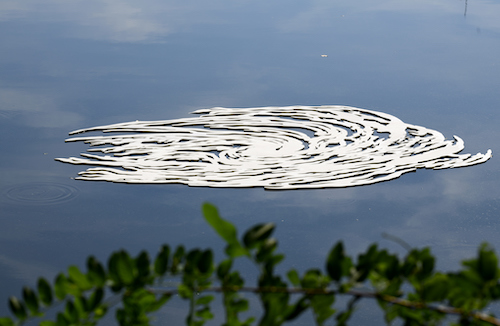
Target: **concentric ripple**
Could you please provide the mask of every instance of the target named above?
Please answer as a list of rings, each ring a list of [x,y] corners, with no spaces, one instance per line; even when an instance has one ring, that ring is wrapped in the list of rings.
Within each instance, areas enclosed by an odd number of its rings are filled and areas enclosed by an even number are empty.
[[[76,188],[66,185],[54,183],[30,183],[26,184],[18,185],[9,189],[5,192],[6,196],[10,199],[25,204],[47,205],[65,202],[73,198],[78,194],[78,190]]]
[[[465,148],[462,139],[456,136],[448,141],[440,132],[422,127],[408,124],[389,114],[364,109],[342,106],[291,106],[287,107],[237,108],[214,108],[195,111],[199,116],[192,118],[158,121],[136,121],[78,130],[70,134],[75,134],[92,131],[102,131],[112,135],[69,138],[69,142],[84,141],[92,147],[88,152],[100,152],[105,155],[81,154],[82,158],[57,158],[60,162],[98,166],[79,173],[78,179],[133,183],[179,183],[191,186],[224,187],[263,187],[267,189],[288,189],[342,187],[365,185],[393,179],[419,168],[438,169],[462,167],[482,163],[491,158],[491,149],[485,154],[457,154]]]

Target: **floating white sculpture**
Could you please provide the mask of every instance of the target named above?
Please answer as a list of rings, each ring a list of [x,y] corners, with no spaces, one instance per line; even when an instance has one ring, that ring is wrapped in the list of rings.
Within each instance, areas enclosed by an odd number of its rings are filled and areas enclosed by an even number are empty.
[[[446,140],[440,132],[422,127],[408,124],[391,115],[369,110],[343,106],[290,106],[235,109],[231,108],[214,108],[195,111],[200,117],[159,121],[139,121],[77,130],[70,134],[94,131],[101,131],[115,134],[108,136],[95,136],[71,138],[66,141],[83,141],[93,146],[106,146],[88,150],[112,155],[101,155],[81,154],[84,158],[57,158],[60,162],[98,166],[79,173],[78,179],[133,183],[179,183],[191,186],[224,187],[263,187],[267,189],[290,189],[344,187],[363,185],[389,180],[420,168],[442,169],[468,166],[486,162],[492,155],[489,149],[486,154],[457,154],[465,148],[462,139],[454,135],[454,140]]]

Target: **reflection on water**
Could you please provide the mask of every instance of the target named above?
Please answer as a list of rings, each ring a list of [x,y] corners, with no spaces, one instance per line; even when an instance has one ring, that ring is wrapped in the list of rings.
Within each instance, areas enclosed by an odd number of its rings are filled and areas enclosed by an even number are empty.
[[[289,189],[343,187],[365,185],[393,179],[419,168],[440,169],[463,167],[486,162],[491,156],[491,149],[485,154],[457,154],[465,148],[463,142],[457,135],[452,142],[437,131],[418,126],[406,124],[394,116],[370,110],[341,106],[292,106],[237,109],[217,108],[196,111],[198,118],[143,122],[139,121],[98,127],[74,131],[72,134],[94,131],[101,131],[115,134],[111,136],[83,137],[72,138],[67,141],[82,141],[98,148],[89,149],[111,155],[105,156],[82,154],[85,158],[58,158],[60,162],[101,166],[81,172],[78,178],[82,180],[136,183],[180,183],[192,186],[225,187],[263,187],[267,189]],[[310,130],[311,137],[300,130]]]
[[[39,0],[4,0],[0,6],[0,158],[0,315],[8,314],[6,299],[11,295],[20,295],[23,284],[34,285],[39,274],[51,279],[70,264],[84,265],[87,254],[106,255],[120,247],[136,253],[143,249],[155,253],[162,242],[223,250],[223,244],[202,220],[200,206],[205,200],[213,203],[241,230],[259,222],[274,222],[287,265],[299,269],[320,266],[333,243],[342,239],[353,256],[375,241],[392,250],[403,250],[400,246],[381,237],[383,231],[403,239],[413,246],[432,245],[440,266],[448,270],[474,253],[473,248],[485,240],[500,249],[500,161],[494,158],[472,168],[435,170],[421,169],[394,180],[361,187],[273,191],[256,188],[212,188],[177,185],[132,185],[108,182],[80,182],[70,179],[83,168],[53,161],[53,157],[70,157],[87,150],[87,144],[63,143],[68,131],[90,126],[103,126],[122,121],[153,121],[183,117],[197,108],[307,105],[346,104],[383,111],[406,122],[436,130],[450,138],[456,133],[467,143],[463,153],[500,152],[500,91],[500,41],[500,2],[475,0],[465,9],[464,2],[445,0],[376,1],[322,0],[189,1],[77,0],[73,1]],[[294,144],[312,152],[312,133],[299,128],[289,128],[301,134]],[[369,316],[362,325],[384,325],[383,319]],[[184,324],[184,315],[172,321],[174,314],[167,310],[166,317],[173,324]],[[372,135],[380,140],[389,138],[376,131]],[[254,148],[245,152],[260,155]]]
[[[14,117],[18,114],[17,113],[16,111],[6,110],[0,110],[0,119],[9,119]]]

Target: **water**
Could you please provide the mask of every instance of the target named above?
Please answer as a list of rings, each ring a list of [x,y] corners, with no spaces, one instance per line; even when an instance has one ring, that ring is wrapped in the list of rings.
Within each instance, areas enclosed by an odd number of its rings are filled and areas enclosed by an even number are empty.
[[[498,237],[499,181],[498,145],[500,58],[500,2],[468,1],[466,17],[464,1],[448,0],[403,2],[336,1],[212,2],[151,1],[147,4],[109,1],[74,2],[65,4],[49,0],[41,8],[35,1],[5,2],[0,11],[0,150],[0,296],[0,315],[7,315],[6,297],[19,294],[23,285],[33,285],[40,274],[50,279],[70,264],[83,265],[88,254],[95,254],[102,259],[115,249],[125,248],[135,254],[143,248],[155,253],[162,243],[221,248],[223,244],[201,218],[200,207],[205,200],[216,204],[223,215],[242,230],[261,221],[275,222],[281,250],[288,255],[284,268],[321,267],[329,248],[341,238],[351,254],[359,252],[375,241],[395,252],[405,253],[400,246],[381,237],[384,232],[404,239],[413,246],[432,246],[441,270],[457,269],[460,260],[473,255],[478,245],[485,240],[500,249]],[[85,144],[64,142],[71,130],[130,121],[186,118],[194,110],[215,107],[255,107],[272,105],[348,105],[388,113],[408,123],[438,130],[449,139],[458,134],[465,142],[465,153],[493,151],[493,159],[479,166],[437,171],[419,170],[392,181],[354,188],[269,191],[259,188],[241,189],[190,187],[182,185],[134,185],[73,180],[82,167],[55,162],[53,158],[75,156],[87,149]],[[163,311],[165,318],[182,318],[181,305]],[[358,315],[361,324],[368,324],[375,309],[368,307]]]

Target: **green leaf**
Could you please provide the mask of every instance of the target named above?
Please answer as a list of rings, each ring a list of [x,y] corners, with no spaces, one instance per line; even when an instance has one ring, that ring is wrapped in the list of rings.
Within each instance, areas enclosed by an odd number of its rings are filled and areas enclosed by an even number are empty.
[[[38,281],[37,287],[40,300],[45,306],[50,306],[52,302],[53,299],[52,292],[50,285],[47,280],[43,278],[39,278]]]
[[[376,263],[377,258],[379,254],[377,245],[374,244],[370,246],[365,254],[360,254],[358,257],[358,262],[356,268],[359,273],[357,281],[362,283],[366,279],[374,267]]]
[[[422,280],[428,278],[433,272],[434,267],[435,263],[435,259],[431,254],[429,248],[424,248],[422,251],[422,270],[419,276],[420,276],[419,279]]]
[[[285,320],[292,320],[298,317],[305,311],[310,307],[307,296],[304,296],[295,304],[290,307],[287,312],[285,318]]]
[[[194,250],[189,251],[186,256],[185,258],[186,262],[185,267],[185,274],[194,274],[198,262],[201,255],[201,250],[197,249],[192,249]]]
[[[212,267],[213,261],[213,254],[211,250],[205,250],[201,255],[197,263],[198,270],[203,274],[205,274],[209,272]]]
[[[498,260],[493,250],[486,244],[482,244],[479,250],[479,254],[477,266],[479,274],[484,281],[488,281],[492,280],[496,278],[498,273]]]
[[[149,305],[147,311],[149,312],[153,312],[161,308],[172,296],[171,294],[163,294],[156,302]]]
[[[496,284],[490,287],[490,293],[492,297],[492,300],[498,300],[500,297],[500,284]]]
[[[55,326],[59,325],[55,322],[48,320],[40,322],[39,326]]]
[[[0,326],[14,326],[15,324],[14,322],[11,318],[7,317],[1,317],[0,320]]]
[[[180,268],[181,265],[185,255],[185,250],[183,246],[181,245],[177,247],[173,255],[172,261],[171,272],[174,275],[179,272]]]
[[[86,316],[87,313],[92,311],[89,308],[89,304],[87,299],[85,296],[81,295],[82,296],[75,297],[74,301],[74,305],[78,312],[80,316]]]
[[[315,317],[316,323],[319,325],[323,325],[323,323],[335,313],[335,310],[331,308],[335,300],[335,297],[332,293],[327,295],[319,295],[311,297],[310,301]]]
[[[306,271],[301,281],[301,283],[302,287],[307,288],[325,288],[328,283],[329,280],[322,274],[320,270],[316,269],[313,269]]]
[[[134,279],[134,265],[132,259],[126,251],[122,250],[121,251],[113,253],[108,263],[109,267],[110,274],[114,280],[116,282],[128,285],[132,283]]]
[[[261,242],[269,238],[273,232],[275,228],[274,223],[268,223],[264,224],[259,224],[253,227],[246,232],[243,238],[243,242],[246,248],[250,249],[255,247]]]
[[[79,314],[74,304],[71,300],[68,300],[66,304],[65,314],[68,319],[71,323],[72,324],[76,324],[79,320]]]
[[[85,275],[81,272],[77,266],[72,265],[68,268],[68,272],[69,278],[81,291],[85,291],[91,288],[92,286],[91,284]]]
[[[399,259],[394,255],[389,255],[385,250],[383,259],[379,259],[377,270],[383,275],[390,280],[392,280],[398,277],[400,273]]]
[[[102,301],[102,300],[104,296],[104,292],[102,288],[97,288],[99,289],[95,289],[93,293],[90,295],[88,303],[89,309],[90,310],[92,311],[96,309]]]
[[[248,254],[245,248],[243,248],[237,238],[237,231],[234,225],[228,221],[221,218],[216,207],[208,203],[204,203],[202,208],[205,219],[214,230],[225,240],[228,245],[228,250],[226,251],[228,255],[233,258],[244,255]]]
[[[118,262],[119,256],[118,252],[114,252],[110,257],[108,260],[108,264],[109,276],[114,283],[118,285],[122,283],[121,282],[118,271]]]
[[[403,275],[409,278],[415,278],[419,282],[423,281],[432,275],[434,267],[435,259],[430,252],[429,248],[425,248],[420,250],[416,249],[411,250],[407,256],[403,265],[401,271]]]
[[[27,313],[25,308],[22,302],[21,302],[14,296],[13,296],[9,298],[9,307],[12,313],[21,321],[26,319],[27,317]]]
[[[248,251],[244,248],[238,243],[234,244],[231,244],[227,246],[225,251],[227,256],[231,257],[232,258],[236,258],[242,256],[248,255]]]
[[[106,273],[103,266],[95,257],[91,256],[87,258],[87,264],[88,274],[87,272],[88,280],[93,284],[98,287],[103,287],[106,280]]]
[[[236,229],[233,224],[221,218],[216,207],[208,203],[204,203],[202,208],[204,216],[207,221],[225,241],[229,244],[233,243],[238,242]]]
[[[269,264],[272,266],[274,266],[278,264],[282,261],[284,260],[285,256],[282,254],[276,254],[278,255],[274,255],[269,261]]]
[[[201,309],[197,311],[196,311],[195,315],[203,320],[208,320],[213,319],[213,315],[211,312],[209,307],[205,307]],[[200,325],[203,325],[203,322],[200,322]]]
[[[239,272],[237,271],[233,271],[232,273],[228,274],[225,280],[224,281],[224,286],[241,287],[244,285],[244,281]]]
[[[233,306],[231,308],[235,310],[235,311],[242,312],[246,311],[249,309],[249,305],[248,300],[244,299],[240,299],[238,300],[234,300],[231,305]]]
[[[217,268],[217,275],[220,280],[223,280],[228,274],[232,266],[233,259],[227,259],[223,261],[222,261]]]
[[[343,275],[343,261],[345,257],[344,248],[342,242],[338,242],[335,246],[330,252],[327,259],[327,270],[329,275],[334,281],[339,282]]]
[[[56,277],[56,278],[54,286],[54,291],[56,296],[59,300],[63,300],[66,296],[68,292],[67,291],[67,280],[65,276],[61,273]]]
[[[148,253],[144,251],[142,251],[135,260],[135,262],[139,277],[146,278],[150,275],[150,261]]]
[[[154,269],[156,274],[162,276],[165,274],[168,269],[168,264],[170,253],[170,247],[167,245],[163,245],[160,250],[155,261],[154,265]]]
[[[264,262],[272,259],[273,258],[272,254],[277,247],[277,240],[273,238],[269,238],[269,239],[264,240],[258,251],[256,256],[255,257],[258,263],[259,262]]]
[[[422,299],[428,302],[439,302],[446,299],[449,289],[449,280],[447,276],[442,274],[436,274],[435,276],[425,282],[422,291]]]
[[[66,326],[70,325],[70,322],[68,318],[63,314],[58,312],[56,322],[57,326]]]
[[[23,298],[26,305],[32,315],[36,315],[38,313],[39,309],[38,299],[35,293],[32,289],[28,287],[24,287],[23,290]]]
[[[183,298],[189,298],[193,296],[193,292],[189,287],[184,284],[180,284],[178,287],[178,291],[179,295]]]
[[[206,305],[213,301],[214,300],[214,296],[212,295],[207,295],[199,298],[195,301],[196,305]]]
[[[126,251],[123,250],[119,252],[118,267],[117,265],[119,276],[123,283],[128,284],[132,283],[134,279],[134,266],[132,258],[129,255]]]
[[[101,318],[106,314],[108,307],[106,306],[102,306],[102,305],[96,309],[94,309],[94,318],[97,319]]]
[[[135,303],[139,306],[146,311],[148,310],[147,308],[152,305],[156,302],[156,298],[154,294],[144,289],[140,289],[134,293]]]
[[[297,271],[294,268],[287,273],[287,276],[291,283],[295,286],[299,286],[300,284],[300,278]]]

